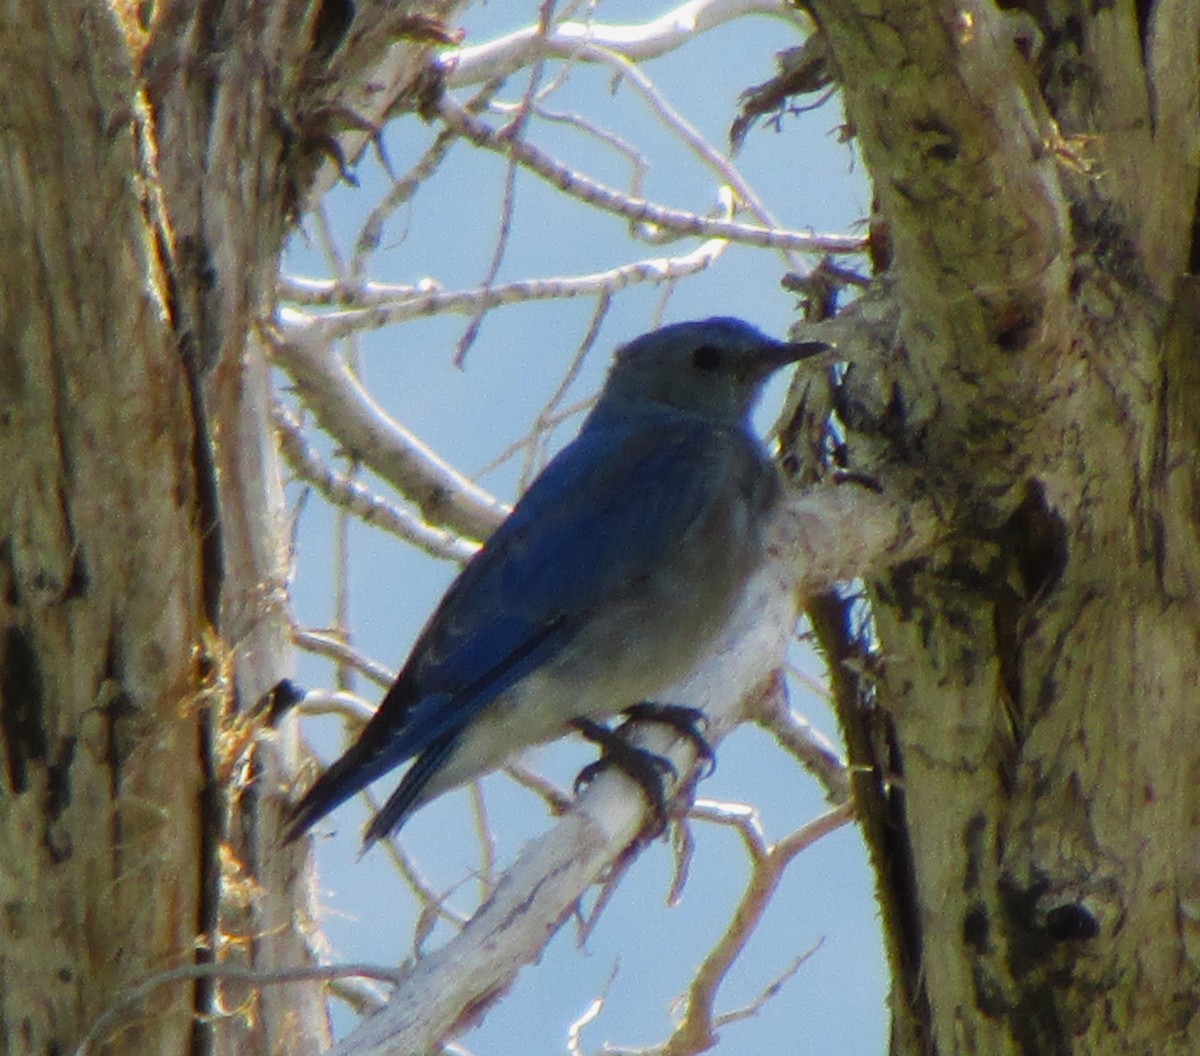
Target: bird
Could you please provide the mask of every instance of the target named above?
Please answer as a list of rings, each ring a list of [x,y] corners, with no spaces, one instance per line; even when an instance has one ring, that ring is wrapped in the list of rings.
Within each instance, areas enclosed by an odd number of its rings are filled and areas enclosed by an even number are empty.
[[[751,425],[751,413],[769,376],[782,367],[828,349],[822,342],[783,342],[734,317],[717,317],[662,326],[617,349],[604,386],[576,436],[545,466],[498,528],[463,568],[426,623],[399,674],[356,741],[321,774],[285,817],[283,842],[290,843],[351,796],[410,759],[412,764],[364,832],[363,849],[399,829],[415,810],[447,791],[500,766],[517,750],[576,730],[602,745],[607,756],[637,779],[658,811],[653,784],[671,765],[629,744],[601,721],[623,713],[670,722],[707,747],[693,724],[694,709],[659,701],[662,692],[691,672],[706,654],[766,554],[766,526],[782,495],[781,476]]]

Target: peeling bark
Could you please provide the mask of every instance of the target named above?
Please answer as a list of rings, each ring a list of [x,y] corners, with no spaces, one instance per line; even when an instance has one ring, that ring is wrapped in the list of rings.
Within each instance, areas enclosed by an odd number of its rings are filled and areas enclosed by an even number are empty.
[[[202,564],[196,538],[197,484],[191,455],[195,426],[168,321],[164,277],[142,187],[133,70],[117,26],[104,9],[86,4],[69,13],[16,4],[0,14],[0,51],[11,89],[0,100],[0,236],[6,249],[0,259],[0,615],[0,977],[0,1049],[12,1053],[65,1051],[125,988],[153,970],[192,959],[201,852],[196,807],[204,783],[199,744],[206,717],[195,650],[202,622]],[[190,989],[159,994],[109,1051],[184,1052],[193,1011]]]
[[[0,445],[0,1002],[0,1052],[66,1052],[135,984],[165,968],[216,958],[267,969],[307,962],[311,892],[302,851],[278,848],[282,739],[231,737],[236,721],[286,672],[289,653],[282,497],[267,402],[267,357],[257,334],[270,312],[279,254],[298,202],[328,154],[324,142],[355,119],[333,103],[364,82],[390,47],[394,72],[420,69],[421,48],[391,48],[405,37],[427,44],[415,4],[361,12],[350,6],[295,0],[278,4],[0,4],[0,54],[9,87],[0,98]],[[309,1053],[329,1042],[323,993],[319,983],[255,990],[203,981],[155,990],[96,1051]]]
[[[893,354],[884,372],[851,374],[840,395],[854,470],[912,483],[940,509],[946,542],[872,582],[880,665],[854,693],[839,695],[884,906],[894,973],[894,1054],[1193,1053],[1199,1048],[1197,938],[1200,733],[1192,714],[1200,678],[1195,400],[1200,318],[1195,280],[1183,272],[1195,258],[1200,15],[1193,5],[1033,5],[1001,11],[986,3],[812,3],[837,63],[891,247],[887,280],[901,308]],[[852,650],[845,622],[827,611],[826,640]]]

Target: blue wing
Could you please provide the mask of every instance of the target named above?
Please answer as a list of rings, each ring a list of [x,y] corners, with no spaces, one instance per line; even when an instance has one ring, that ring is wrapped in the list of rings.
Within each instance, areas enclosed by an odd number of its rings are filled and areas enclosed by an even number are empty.
[[[631,585],[661,566],[691,524],[703,518],[715,494],[695,478],[697,465],[719,466],[729,450],[732,430],[676,418],[586,430],[548,465],[506,520],[450,589],[419,639],[399,683],[411,680],[418,695],[403,716],[405,733],[389,747],[411,755],[449,729],[463,725],[484,706],[547,661],[569,642],[596,610],[628,592]],[[757,443],[739,431],[736,442]]]
[[[545,468],[512,512],[454,582],[419,637],[406,665],[357,743],[322,776],[294,811],[290,835],[297,835],[325,813],[388,770],[436,745],[441,754],[479,711],[553,657],[585,626],[593,613],[625,595],[639,579],[652,573],[680,544],[689,526],[701,520],[715,499],[715,491],[697,479],[697,465],[720,471],[732,451],[744,458],[758,459],[757,441],[741,430],[675,416],[588,427]]]

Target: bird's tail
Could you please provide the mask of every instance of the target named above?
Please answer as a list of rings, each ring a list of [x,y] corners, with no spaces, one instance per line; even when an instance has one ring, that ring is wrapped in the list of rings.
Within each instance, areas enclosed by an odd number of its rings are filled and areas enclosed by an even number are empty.
[[[376,746],[365,730],[363,737],[329,767],[289,812],[282,839],[285,845],[298,839],[317,821],[408,757],[408,753],[398,753],[393,745]],[[364,852],[377,840],[398,828],[419,802],[426,785],[443,764],[457,743],[460,730],[453,729],[444,733],[422,749],[398,786],[369,824],[363,839]]]
[[[451,730],[426,747],[406,773],[400,784],[372,819],[363,836],[363,853],[377,840],[397,829],[420,801],[421,795],[429,781],[444,764],[457,743],[459,731]]]
[[[290,808],[281,842],[288,844],[300,838],[311,826],[346,800],[366,787],[386,771],[396,765],[396,760],[386,751],[360,740],[329,766],[299,801]]]

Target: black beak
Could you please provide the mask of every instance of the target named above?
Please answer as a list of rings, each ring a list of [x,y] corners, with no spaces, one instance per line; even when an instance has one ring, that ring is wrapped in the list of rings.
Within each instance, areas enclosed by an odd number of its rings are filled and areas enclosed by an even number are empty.
[[[784,345],[788,353],[788,357],[784,362],[790,363],[813,357],[831,350],[836,347],[829,343],[820,341],[804,341],[800,342],[791,342]]]
[[[784,366],[831,351],[835,346],[822,341],[804,341],[800,342],[773,342],[762,347],[755,359],[756,372],[765,376]]]

